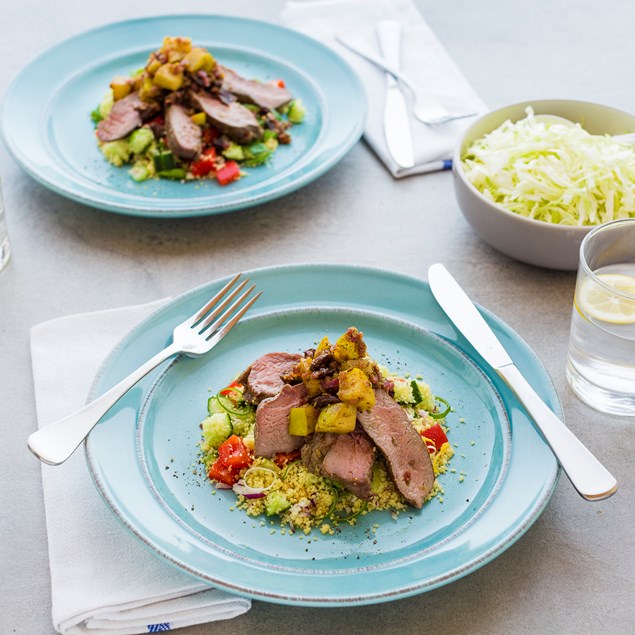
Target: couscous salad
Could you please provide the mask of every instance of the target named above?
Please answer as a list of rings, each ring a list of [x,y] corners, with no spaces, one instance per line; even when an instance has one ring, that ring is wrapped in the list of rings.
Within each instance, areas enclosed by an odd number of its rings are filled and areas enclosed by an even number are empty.
[[[279,146],[291,143],[290,127],[304,120],[305,111],[301,101],[293,97],[281,78],[268,82],[244,78],[231,69],[218,63],[210,51],[203,47],[195,46],[187,37],[165,37],[162,47],[151,53],[145,66],[127,77],[114,77],[103,100],[91,114],[96,127],[97,143],[105,158],[115,166],[131,165],[129,175],[137,182],[153,178],[188,180],[214,179],[219,185],[227,185],[244,175],[242,168],[263,165]]]
[[[453,452],[448,440],[445,418],[451,408],[445,400],[435,397],[424,380],[396,376],[369,356],[363,334],[352,326],[332,345],[325,336],[316,347],[299,354],[272,351],[256,360],[239,377],[208,400],[208,415],[202,422],[202,461],[215,488],[234,489],[238,507],[251,516],[277,516],[291,531],[332,533],[340,523],[354,524],[359,516],[381,509],[397,513],[410,505],[419,508],[439,491],[435,476],[446,471]]]

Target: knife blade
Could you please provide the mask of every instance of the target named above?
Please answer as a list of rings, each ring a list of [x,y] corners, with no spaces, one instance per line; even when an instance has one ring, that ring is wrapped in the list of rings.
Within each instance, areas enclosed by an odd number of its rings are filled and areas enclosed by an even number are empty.
[[[482,357],[499,375],[523,405],[554,454],[560,465],[574,487],[583,498],[590,501],[602,500],[614,494],[618,488],[617,481],[608,471],[547,406],[516,367],[508,353],[465,292],[442,264],[436,263],[428,269],[428,280],[432,294],[453,323]]]
[[[387,72],[385,75],[386,79],[386,88],[384,112],[384,131],[386,143],[391,156],[400,167],[407,168],[414,166],[414,152],[409,119],[409,113],[406,100],[398,83],[393,75]],[[392,20],[380,20],[376,26],[376,31],[383,57],[389,66],[399,70],[400,63],[401,29],[399,22]]]

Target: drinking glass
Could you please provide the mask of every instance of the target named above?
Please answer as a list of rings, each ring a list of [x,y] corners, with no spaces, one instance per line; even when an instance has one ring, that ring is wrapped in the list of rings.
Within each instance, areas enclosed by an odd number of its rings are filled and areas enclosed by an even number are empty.
[[[602,224],[589,233],[582,242],[571,325],[566,376],[570,386],[579,398],[592,407],[602,412],[626,416],[635,416],[635,219],[623,219]]]
[[[4,208],[2,193],[2,186],[0,181],[0,272],[8,262],[10,255],[10,249],[8,233],[5,219]]]

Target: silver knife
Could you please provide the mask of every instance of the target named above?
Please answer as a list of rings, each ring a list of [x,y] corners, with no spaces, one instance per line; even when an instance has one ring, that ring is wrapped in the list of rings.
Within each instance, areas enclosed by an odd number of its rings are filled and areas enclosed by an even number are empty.
[[[386,73],[386,93],[384,113],[384,127],[385,137],[389,152],[397,164],[403,168],[414,167],[414,153],[409,118],[409,113],[405,97],[396,79],[391,73]],[[376,26],[376,31],[383,57],[388,65],[398,70],[400,65],[401,29],[399,22],[392,20],[380,20]]]
[[[602,500],[614,494],[618,488],[617,481],[541,399],[516,367],[509,355],[467,295],[443,265],[437,262],[428,269],[428,280],[433,295],[453,323],[485,360],[501,377],[518,398],[528,412],[574,487],[583,498],[590,501]]]

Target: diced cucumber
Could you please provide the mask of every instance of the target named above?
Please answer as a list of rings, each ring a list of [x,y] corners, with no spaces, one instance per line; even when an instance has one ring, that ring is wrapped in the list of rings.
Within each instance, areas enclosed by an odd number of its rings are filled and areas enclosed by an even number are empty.
[[[151,177],[150,171],[145,163],[139,162],[134,165],[128,172],[132,179],[138,182],[144,181]]]
[[[225,158],[232,160],[241,161],[245,159],[245,153],[242,146],[232,142],[222,153]]]
[[[151,129],[147,127],[142,127],[132,132],[128,138],[128,143],[132,152],[136,154],[140,154],[146,150],[154,140],[154,135]]]
[[[164,172],[171,170],[176,168],[176,161],[174,156],[172,152],[166,151],[168,152],[161,152],[153,157],[154,165],[157,173]]]
[[[216,413],[226,413],[225,409],[219,402],[216,396],[216,394],[208,399],[207,407],[209,415]]]
[[[265,512],[267,516],[279,514],[289,508],[291,504],[285,496],[279,491],[276,490],[268,493],[265,499]]]
[[[206,418],[202,423],[202,430],[204,442],[206,449],[213,448],[218,448],[233,432],[233,428],[230,417],[228,413],[214,413]]]
[[[287,114],[288,120],[292,123],[297,124],[301,123],[304,119],[306,115],[306,110],[301,100],[299,99],[294,99],[289,105],[289,109]]]

